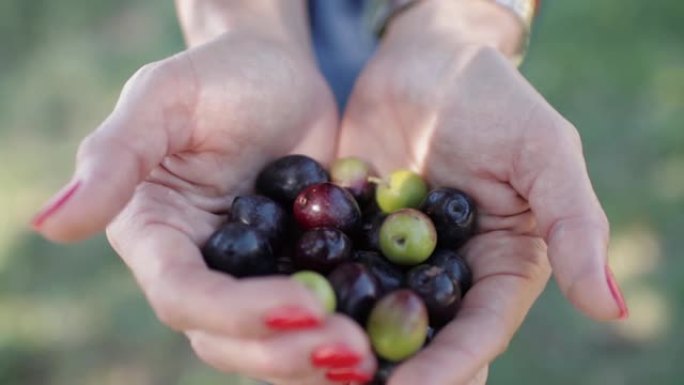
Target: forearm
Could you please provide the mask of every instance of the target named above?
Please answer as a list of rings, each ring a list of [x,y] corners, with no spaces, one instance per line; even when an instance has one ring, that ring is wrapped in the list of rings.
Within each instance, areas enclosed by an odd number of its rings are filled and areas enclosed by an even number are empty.
[[[175,0],[179,19],[187,44],[192,47],[209,41],[224,33],[237,32],[254,32],[276,40],[281,40],[306,47],[310,46],[305,0],[248,0]]]
[[[518,15],[491,0],[424,0],[394,18],[388,27],[386,39],[412,41],[416,35],[424,35],[430,39],[447,39],[455,41],[460,45],[477,45],[492,46],[510,58],[514,58],[520,51],[525,43],[527,28]]]

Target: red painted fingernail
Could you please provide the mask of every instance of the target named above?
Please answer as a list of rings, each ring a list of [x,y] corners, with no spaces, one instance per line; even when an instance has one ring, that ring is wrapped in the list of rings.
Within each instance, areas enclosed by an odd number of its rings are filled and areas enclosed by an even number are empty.
[[[335,369],[331,370],[326,373],[326,378],[331,381],[340,382],[349,382],[366,383],[372,379],[372,375],[368,373],[361,371],[355,367],[351,369]]]
[[[620,311],[619,318],[623,320],[628,318],[629,312],[623,296],[619,287],[609,266],[606,264],[605,271],[606,277],[608,285],[612,295],[614,298]]]
[[[64,188],[47,204],[35,215],[31,222],[31,225],[36,231],[42,226],[44,222],[66,204],[75,193],[81,185],[81,181],[75,181]]]
[[[290,330],[314,328],[322,324],[322,320],[307,310],[296,306],[278,308],[270,312],[265,316],[264,321],[267,327],[277,330]]]
[[[359,354],[342,344],[335,345],[328,345],[317,348],[311,355],[311,361],[314,366],[319,367],[323,367],[340,368],[354,366],[360,362],[362,358]]]

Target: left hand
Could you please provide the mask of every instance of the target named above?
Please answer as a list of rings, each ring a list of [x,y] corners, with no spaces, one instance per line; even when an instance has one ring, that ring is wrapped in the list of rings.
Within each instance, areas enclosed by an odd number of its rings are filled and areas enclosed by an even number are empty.
[[[183,24],[192,47],[167,59],[144,66],[126,85],[112,114],[81,145],[73,181],[34,218],[33,227],[49,239],[66,242],[82,239],[102,230],[107,225],[109,242],[129,267],[160,321],[186,335],[198,358],[218,369],[282,385],[332,384],[366,377],[376,368],[364,330],[347,317],[326,315],[322,305],[304,286],[285,277],[262,277],[239,280],[208,268],[201,255],[201,247],[224,219],[235,196],[249,191],[259,170],[271,160],[292,153],[306,154],[326,164],[335,154],[338,123],[335,101],[315,63],[306,31],[304,1],[267,0],[244,2],[220,2],[227,7],[235,7],[229,29],[217,35]],[[258,7],[257,11],[236,9]]]
[[[442,2],[438,0],[422,3],[394,20],[378,51],[358,80],[343,119],[340,143],[340,156],[353,155],[368,159],[384,175],[398,168],[410,168],[420,172],[431,185],[456,187],[475,197],[479,210],[479,232],[463,249],[474,274],[474,285],[465,297],[457,318],[444,328],[430,346],[398,368],[390,381],[389,385],[484,385],[488,364],[504,350],[549,279],[552,267],[561,290],[578,309],[600,321],[626,316],[626,308],[607,266],[608,222],[589,180],[577,130],[543,99],[501,52],[512,52],[506,44],[495,48],[467,41],[439,21],[443,3],[459,4],[468,2]]]

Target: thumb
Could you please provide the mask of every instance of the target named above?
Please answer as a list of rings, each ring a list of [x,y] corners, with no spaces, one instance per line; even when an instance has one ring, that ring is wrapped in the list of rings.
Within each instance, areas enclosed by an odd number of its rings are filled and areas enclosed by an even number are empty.
[[[593,190],[584,161],[579,135],[573,126],[561,119],[561,125],[537,125],[543,129],[529,131],[534,136],[520,151],[520,160],[515,178],[521,192],[529,201],[533,212],[538,221],[540,230],[548,245],[548,253],[556,280],[564,295],[581,311],[597,320],[607,320],[627,317],[628,311],[624,300],[607,264],[607,251],[609,239],[609,222]]]
[[[177,65],[170,60],[145,65],[128,81],[113,112],[98,128],[81,142],[78,153],[76,169],[71,181],[46,204],[32,220],[32,227],[50,240],[62,242],[78,241],[101,231],[121,210],[131,198],[137,185],[157,166],[168,153],[182,147],[182,138],[171,138],[167,121],[173,121],[174,128],[182,125],[183,119],[171,114],[175,111],[189,111],[180,105],[184,102],[171,99],[182,92],[171,92],[170,87],[178,86],[179,77]]]

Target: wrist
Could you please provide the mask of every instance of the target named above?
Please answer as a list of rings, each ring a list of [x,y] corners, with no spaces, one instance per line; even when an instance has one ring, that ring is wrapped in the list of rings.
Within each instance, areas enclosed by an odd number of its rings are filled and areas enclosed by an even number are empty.
[[[524,49],[527,40],[528,28],[521,18],[513,12],[491,0],[423,0],[395,17],[388,26],[384,39],[400,40],[413,39],[417,37],[450,42],[459,46],[491,46],[512,60],[517,60],[519,55]]]
[[[247,33],[303,47],[310,49],[310,42],[305,4],[305,0],[290,0],[286,1],[274,0],[229,1],[225,0],[176,0],[176,5],[179,21],[187,43],[191,47],[205,43],[227,33]]]

